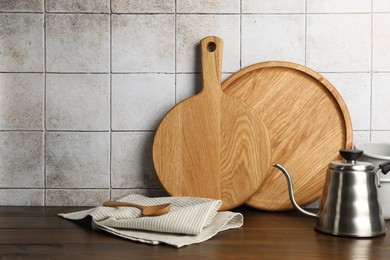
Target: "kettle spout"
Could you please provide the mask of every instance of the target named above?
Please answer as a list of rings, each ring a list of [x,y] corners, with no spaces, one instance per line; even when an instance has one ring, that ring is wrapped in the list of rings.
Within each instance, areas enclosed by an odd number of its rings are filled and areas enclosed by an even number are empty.
[[[293,187],[290,175],[287,171],[282,165],[278,164],[273,164],[273,166],[280,170],[285,176],[287,181],[289,194],[290,200],[294,207],[302,213],[309,216],[317,218],[319,217],[317,214],[313,213],[303,209],[303,208],[298,205],[295,199],[293,191]]]

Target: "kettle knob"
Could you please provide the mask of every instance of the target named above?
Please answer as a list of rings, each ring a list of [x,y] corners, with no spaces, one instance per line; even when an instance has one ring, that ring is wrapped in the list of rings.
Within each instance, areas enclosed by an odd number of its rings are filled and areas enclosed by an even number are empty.
[[[363,151],[362,150],[352,149],[350,150],[339,150],[340,155],[349,163],[355,163],[355,161],[363,155]]]

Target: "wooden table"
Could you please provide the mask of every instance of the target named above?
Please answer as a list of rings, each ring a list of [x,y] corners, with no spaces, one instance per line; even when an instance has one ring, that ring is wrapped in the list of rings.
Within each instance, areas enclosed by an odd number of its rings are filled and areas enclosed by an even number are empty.
[[[88,222],[75,222],[63,219],[56,215],[60,212],[70,212],[87,208],[85,207],[0,207],[0,259],[119,259],[123,258],[134,259],[152,259],[156,258],[169,259],[196,259],[200,258],[219,259],[339,259],[390,259],[390,235],[367,239],[355,239],[324,235],[313,230],[314,219],[293,212],[275,213],[259,211],[243,207],[235,210],[244,213],[244,226],[239,229],[222,232],[213,238],[203,243],[187,246],[179,249],[164,245],[152,246],[126,240],[101,231],[91,230]],[[386,221],[386,227],[390,229],[390,221]]]

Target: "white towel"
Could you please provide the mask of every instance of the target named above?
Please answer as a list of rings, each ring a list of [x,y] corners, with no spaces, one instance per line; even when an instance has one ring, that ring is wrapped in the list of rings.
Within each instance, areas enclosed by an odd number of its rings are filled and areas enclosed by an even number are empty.
[[[178,247],[202,242],[211,238],[221,231],[241,227],[243,223],[243,218],[242,214],[228,211],[218,212],[222,204],[221,200],[216,200],[203,198],[185,197],[167,197],[149,198],[142,195],[132,194],[118,200],[144,205],[156,205],[168,203],[172,204],[171,211],[165,215],[149,217],[143,216],[141,210],[131,207],[107,207],[101,206],[94,208],[77,212],[69,213],[60,213],[59,216],[72,220],[79,220],[88,216],[92,216],[92,227],[95,229],[100,229],[121,237],[131,240],[155,245],[163,243]]]

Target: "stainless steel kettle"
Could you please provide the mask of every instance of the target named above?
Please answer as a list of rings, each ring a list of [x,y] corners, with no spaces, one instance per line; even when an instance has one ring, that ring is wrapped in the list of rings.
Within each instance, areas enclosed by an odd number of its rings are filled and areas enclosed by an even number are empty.
[[[366,162],[356,161],[364,152],[360,150],[340,150],[340,154],[346,160],[342,161],[334,161],[329,164],[319,210],[317,214],[308,211],[300,207],[295,200],[293,190],[292,182],[289,174],[285,168],[279,164],[274,164],[275,167],[282,171],[288,182],[290,200],[296,209],[305,214],[316,218],[315,230],[325,233],[339,236],[360,237],[370,237],[382,235],[386,232],[385,224],[378,198],[379,176],[379,172],[386,174],[390,169],[390,162],[382,163],[377,170],[372,163]]]

